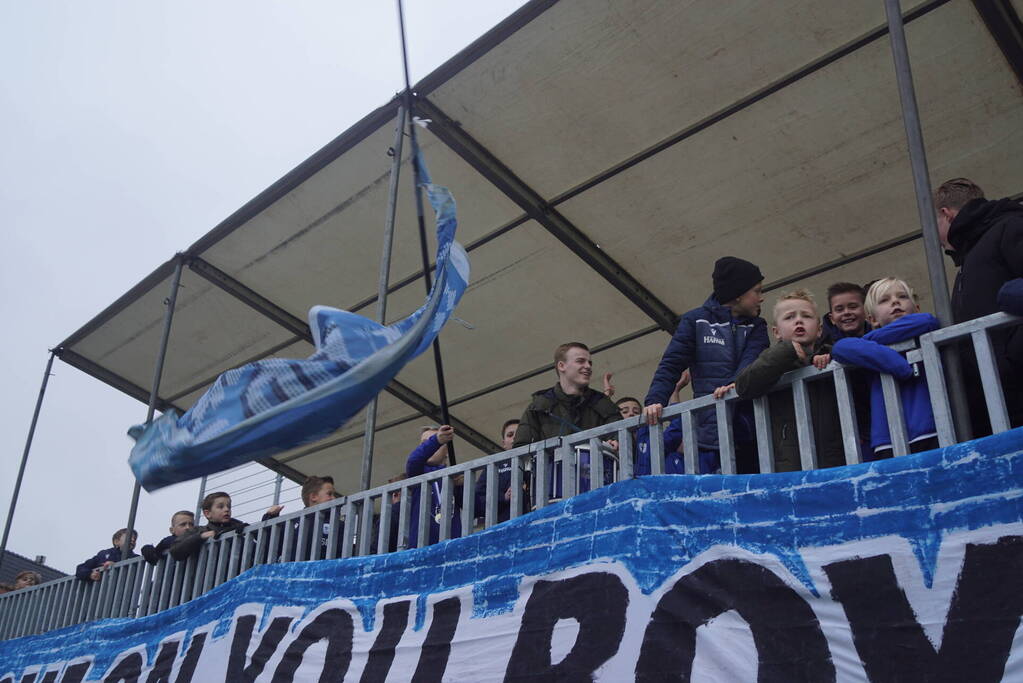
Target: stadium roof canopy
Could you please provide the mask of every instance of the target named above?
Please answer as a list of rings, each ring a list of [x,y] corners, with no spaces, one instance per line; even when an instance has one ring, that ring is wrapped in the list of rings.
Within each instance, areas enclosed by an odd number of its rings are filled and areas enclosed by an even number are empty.
[[[714,259],[730,253],[759,263],[772,290],[800,283],[819,294],[834,280],[865,281],[894,272],[917,284],[926,308],[931,299],[883,2],[768,2],[535,0],[414,86],[418,114],[433,120],[420,139],[434,180],[451,188],[459,204],[459,240],[469,248],[473,280],[457,314],[473,327],[450,322],[441,337],[459,461],[495,450],[502,420],[520,415],[531,392],[552,384],[551,353],[559,342],[580,339],[596,349],[594,377],[611,370],[620,395],[643,395],[678,315],[706,298]],[[304,358],[312,352],[304,315],[316,303],[374,314],[392,143],[400,97],[369,114],[181,253],[185,266],[161,388],[160,405],[187,409],[222,371],[264,357]],[[903,3],[909,48],[932,179],[971,176],[994,197],[1023,193],[1023,48],[1019,21],[1023,0],[930,0]],[[143,401],[147,401],[175,256],[59,345],[61,359]],[[424,422],[436,422],[438,397],[431,353],[407,366],[380,401],[373,484],[399,471]],[[332,437],[264,463],[291,476],[330,473],[344,492],[358,488],[364,422],[360,416]],[[402,177],[388,310],[391,321],[416,309],[424,296],[408,166]]]

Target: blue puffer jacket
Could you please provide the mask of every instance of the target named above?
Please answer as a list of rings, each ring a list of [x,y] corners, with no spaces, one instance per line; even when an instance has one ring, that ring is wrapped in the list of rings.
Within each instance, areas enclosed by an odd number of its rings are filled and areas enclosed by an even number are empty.
[[[684,314],[658,366],[645,400],[645,405],[659,403],[665,406],[679,377],[686,368],[691,368],[694,397],[700,397],[712,393],[715,388],[734,382],[737,373],[754,361],[769,344],[766,322],[762,317],[732,318],[731,311],[711,296],[703,305]],[[697,439],[700,450],[718,450],[716,411],[708,409],[697,412]],[[736,441],[751,441],[754,434],[751,403],[736,409],[734,425]]]
[[[907,315],[869,333],[862,338],[847,337],[838,341],[832,349],[832,357],[839,362],[851,364],[892,375],[899,380],[900,399],[908,436],[910,441],[933,435],[936,430],[926,379],[921,365],[917,374],[903,356],[886,345],[914,338],[939,328],[939,321],[932,315],[925,312]],[[891,440],[885,407],[880,375],[874,375],[871,381],[870,410],[871,420],[871,445],[873,449],[891,447]]]
[[[409,454],[406,464],[406,474],[409,478],[442,469],[444,465],[438,466],[428,464],[427,460],[437,452],[441,445],[436,435],[432,435]],[[441,484],[439,480],[430,483],[431,494],[429,532],[429,544],[438,543],[440,526],[436,519],[441,507]],[[413,486],[410,491],[410,500],[411,510],[409,532],[409,548],[417,548],[420,499],[420,486]],[[450,538],[457,538],[461,536],[460,503],[462,498],[460,487],[455,487],[454,504],[452,508],[452,514]]]

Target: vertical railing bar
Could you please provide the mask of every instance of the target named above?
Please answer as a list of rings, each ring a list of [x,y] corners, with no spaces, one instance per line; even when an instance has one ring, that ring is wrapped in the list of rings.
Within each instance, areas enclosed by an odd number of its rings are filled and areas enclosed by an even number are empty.
[[[354,541],[354,534],[357,527],[357,522],[355,515],[354,501],[349,497],[344,504],[344,529],[342,545],[342,558],[348,558],[352,556],[352,552]]]
[[[429,539],[430,520],[431,486],[430,482],[422,482],[418,485],[419,491],[419,498],[417,528],[417,547],[421,548],[428,545]]]
[[[547,447],[541,447],[536,450],[535,464],[533,480],[534,484],[533,499],[538,510],[548,505],[551,482],[548,481],[549,475],[548,465],[550,460],[550,456]]]
[[[694,414],[691,410],[687,410],[679,415],[682,427],[683,439],[683,457],[686,474],[701,474],[699,467],[699,445],[696,435],[695,418]]]
[[[634,440],[632,434],[629,429],[623,427],[618,430],[617,441],[618,439],[618,477],[616,481],[624,481],[635,477],[634,454]]]
[[[860,446],[860,437],[849,373],[845,367],[835,364],[833,371],[834,384],[844,453],[846,464],[851,465],[857,464],[861,461]]]
[[[771,473],[775,471],[773,438],[771,428],[769,396],[765,395],[753,400],[757,446],[760,473]]]
[[[184,565],[188,562],[180,562],[169,556],[163,560],[167,563],[163,570],[160,589],[155,608],[152,613],[160,612],[168,608],[170,604],[176,604],[176,598],[174,597],[175,587],[175,577],[178,573],[178,565]]]
[[[295,560],[297,543],[293,540],[296,530],[296,520],[290,519],[280,523],[283,529],[283,542],[279,561],[284,562],[290,562]]]
[[[594,490],[603,486],[604,482],[604,475],[602,441],[600,437],[591,437],[588,444],[589,448],[589,486],[588,490]],[[581,462],[580,464],[580,472],[582,471]]]
[[[920,348],[927,380],[927,384],[932,410],[934,416],[939,445],[944,447],[956,444],[956,435],[951,406],[949,399],[942,358],[938,348],[929,335],[925,335],[920,338]]]
[[[528,456],[520,455],[516,455],[511,459],[510,466],[510,491],[509,510],[509,519],[515,519],[521,515],[522,506],[524,459]],[[504,493],[499,493],[503,497]]]
[[[266,564],[269,553],[269,546],[268,527],[264,526],[259,528],[256,534],[256,544],[253,550],[253,560],[250,566],[256,566]]]
[[[242,547],[242,552],[238,574],[242,573],[253,566],[253,560],[258,548],[258,539],[261,534],[263,527],[255,531],[245,530],[245,541]]]
[[[880,375],[884,398],[885,408],[891,441],[893,456],[902,456],[909,453],[906,427],[902,410],[900,392],[896,379],[892,375],[883,373]]]
[[[438,539],[439,542],[445,541],[451,539],[452,503],[452,479],[451,475],[446,475],[442,477],[441,486],[440,517]]]
[[[736,474],[736,459],[732,429],[729,400],[717,400],[715,404],[716,417],[719,445],[720,465],[722,474]]]
[[[987,329],[974,331],[971,335],[974,346],[981,384],[984,388],[984,394],[992,432],[996,434],[1010,429],[1010,423],[1004,397],[1002,384],[996,361],[993,352],[990,338]]]
[[[343,540],[343,530],[341,527],[341,505],[335,503],[330,506],[329,511],[329,527],[327,541],[326,555],[327,559],[337,559],[338,537],[341,532]]]
[[[562,498],[566,500],[573,497],[578,494],[579,470],[579,465],[576,452],[573,446],[563,439],[557,449],[561,454],[561,458],[562,466],[561,470],[562,488]]]
[[[303,561],[307,559],[305,544],[301,540],[307,538],[306,534],[308,530],[309,526],[308,522],[309,514],[303,514],[297,520],[298,524],[297,537],[294,544],[295,548],[293,561]],[[293,522],[288,526],[295,526]]]
[[[663,433],[664,427],[659,420],[648,427],[648,436],[650,460],[650,470],[652,475],[659,475],[664,473],[664,461],[665,459]]]
[[[227,569],[226,580],[230,580],[238,575],[241,562],[241,558],[246,541],[246,531],[243,529],[235,532],[235,534],[230,540],[231,543]]]
[[[213,568],[213,587],[218,586],[222,584],[227,571],[230,546],[233,542],[237,532],[232,532],[227,534],[223,534],[217,542],[218,546],[216,556],[215,564]]]
[[[813,428],[811,411],[806,380],[799,379],[794,382],[792,388],[801,466],[804,471],[818,469],[818,460]]]
[[[377,537],[378,541],[376,553],[380,556],[389,552],[392,508],[391,491],[386,491],[382,494],[381,501],[381,506]]]
[[[357,556],[363,557],[371,554],[372,550],[372,533],[375,505],[374,503],[375,497],[366,496],[363,500],[361,509],[360,526],[360,531],[358,535]]]
[[[317,509],[311,513],[311,527],[308,545],[308,552],[307,559],[315,561],[325,558],[320,556],[323,545],[323,537],[322,530],[323,526],[322,517],[323,510]]]
[[[467,469],[464,473],[462,496],[462,505],[460,513],[461,517],[462,535],[467,536],[473,533],[474,528],[475,506],[475,478],[473,469]]]
[[[496,463],[491,462],[486,465],[486,481],[485,494],[484,517],[484,528],[490,528],[496,523],[497,517],[497,499],[498,479]]]
[[[403,550],[409,548],[410,532],[411,502],[410,487],[406,486],[402,486],[400,494],[399,505],[398,536],[396,540],[396,546],[398,550]]]
[[[224,542],[223,538],[212,537],[205,544],[207,552],[203,566],[203,580],[200,586],[200,591],[198,595],[202,595],[210,591],[216,584],[219,555]],[[193,599],[198,596],[193,595]]]
[[[266,564],[273,564],[281,561],[284,549],[278,550],[278,540],[281,539],[281,533],[284,526],[281,522],[276,522],[270,526],[270,537],[267,552]]]

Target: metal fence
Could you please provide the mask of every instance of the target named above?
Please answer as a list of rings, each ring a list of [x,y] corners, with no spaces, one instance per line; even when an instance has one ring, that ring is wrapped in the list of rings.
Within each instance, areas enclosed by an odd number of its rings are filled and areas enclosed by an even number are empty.
[[[416,546],[428,545],[432,520],[439,522],[438,541],[452,536],[452,520],[459,520],[463,536],[494,525],[503,517],[514,518],[580,492],[635,476],[635,432],[643,417],[634,417],[604,426],[524,446],[362,492],[259,523],[205,542],[197,556],[180,562],[166,557],[153,567],[141,557],[118,563],[103,572],[100,581],[84,581],[70,577],[0,596],[0,640],[29,635],[104,618],[145,616],[185,603],[256,565],[380,554],[409,547],[414,498],[418,500]],[[1023,319],[1000,313],[925,334],[915,343],[897,345],[910,363],[923,364],[940,446],[956,443],[940,347],[968,341],[974,349],[993,432],[1002,432],[1010,427],[990,334],[995,330],[1023,323]],[[856,411],[866,407],[854,405],[848,369],[834,362],[824,370],[809,367],[786,374],[771,391],[792,390],[802,469],[818,467],[807,384],[831,378],[834,382],[846,464],[857,464],[861,457]],[[661,422],[681,418],[685,471],[696,472],[697,456],[696,411],[716,410],[722,474],[736,473],[735,442],[729,415],[737,400],[734,390],[721,401],[708,396],[665,407]],[[881,375],[894,456],[908,454],[909,445],[895,378]],[[753,401],[760,472],[774,471],[768,395]],[[651,473],[664,473],[662,423],[649,428]],[[432,511],[433,490],[439,492],[439,514]],[[611,438],[619,443],[612,453],[602,444]],[[501,492],[499,473],[507,472],[507,487]]]

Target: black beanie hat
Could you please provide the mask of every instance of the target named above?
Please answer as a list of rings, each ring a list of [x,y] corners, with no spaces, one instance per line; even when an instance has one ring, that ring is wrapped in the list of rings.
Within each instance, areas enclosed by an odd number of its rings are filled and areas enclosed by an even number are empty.
[[[721,304],[725,304],[739,297],[764,279],[760,269],[751,262],[735,257],[727,256],[721,258],[716,261],[713,273],[714,298]]]

